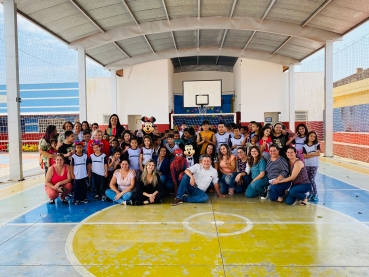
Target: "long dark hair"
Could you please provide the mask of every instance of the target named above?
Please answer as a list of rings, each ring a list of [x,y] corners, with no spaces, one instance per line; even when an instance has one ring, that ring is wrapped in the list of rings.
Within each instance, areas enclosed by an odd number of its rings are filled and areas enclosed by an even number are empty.
[[[121,124],[119,118],[117,114],[112,114],[109,119],[109,123],[108,127],[111,128],[112,128],[111,122],[111,118],[114,116],[117,117],[117,127],[120,126],[121,126]]]
[[[205,154],[209,154],[207,152],[207,150],[210,145],[213,149],[211,156],[210,154],[212,165],[214,160],[214,159],[216,155],[216,150],[214,145],[210,144],[208,144],[205,150]]]
[[[248,164],[250,168],[254,165],[257,165],[262,158],[261,152],[259,148],[260,147],[254,146],[253,146],[249,149],[248,158]],[[255,162],[254,159],[251,155],[251,150],[254,150],[252,149],[256,149],[258,153],[258,156],[255,158]]]
[[[309,132],[307,126],[305,124],[301,123],[302,124],[298,124],[296,128],[296,133],[300,132],[299,131],[299,128],[302,127],[305,129],[305,133],[304,136],[306,137]],[[299,134],[299,138],[300,136],[302,134]]]
[[[54,138],[54,131],[56,130],[56,126],[54,125],[48,125],[46,129],[45,134],[44,133],[43,140],[44,138],[46,142],[50,144],[52,139]]]
[[[310,134],[315,134],[316,137],[313,143],[313,145],[318,144],[318,136],[316,132],[314,131],[310,131],[306,136],[306,138],[304,143],[308,145],[309,141],[309,138]]]

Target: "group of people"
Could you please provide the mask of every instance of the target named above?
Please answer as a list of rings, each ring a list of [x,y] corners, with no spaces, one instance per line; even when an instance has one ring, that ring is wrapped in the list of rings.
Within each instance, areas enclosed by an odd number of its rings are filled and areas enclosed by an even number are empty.
[[[238,193],[243,193],[249,198],[260,196],[264,200],[269,195],[271,201],[293,204],[298,201],[300,205],[306,205],[309,200],[318,201],[315,177],[319,164],[320,148],[317,135],[303,124],[297,126],[295,134],[285,129],[282,123],[266,124],[263,128],[260,123],[253,121],[247,126],[240,126],[219,122],[216,129],[211,130],[209,122],[204,120],[198,133],[184,122],[178,130],[167,130],[161,134],[156,128],[148,135],[140,130],[132,132],[123,128],[117,115],[113,113],[109,120],[109,126],[102,132],[96,123],[90,125],[86,121],[79,123],[64,122],[63,128],[65,132],[58,135],[56,127],[51,125],[47,127],[45,134],[39,143],[39,149],[45,171],[45,189],[52,205],[59,196],[63,203],[68,203],[67,196],[73,194],[74,204],[88,203],[87,190],[91,189],[94,199],[105,201],[110,200],[123,205],[143,205],[162,202],[166,195],[174,194],[173,206],[186,202],[202,203],[208,201],[208,191],[215,191],[219,197],[226,197]]]

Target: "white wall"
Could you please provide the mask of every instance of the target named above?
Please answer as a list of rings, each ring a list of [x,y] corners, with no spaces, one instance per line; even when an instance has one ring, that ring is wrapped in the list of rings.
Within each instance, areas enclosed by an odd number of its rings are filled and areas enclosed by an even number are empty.
[[[170,113],[173,109],[174,111],[174,89],[173,91],[174,83],[174,67],[170,59],[167,60],[168,64],[168,103],[169,111]]]
[[[234,112],[242,111],[241,110],[241,95],[242,87],[241,68],[241,59],[238,59],[234,66],[233,71],[233,80],[235,93],[233,94],[235,95],[234,102]]]
[[[103,122],[103,114],[111,115],[112,111],[111,110],[111,78],[109,77],[99,78],[87,78],[86,86],[87,100],[87,118],[88,122],[93,123],[95,122],[102,126]]]
[[[233,74],[232,72],[228,72],[206,71],[195,71],[193,72],[188,72],[174,73],[174,79],[173,88],[174,94],[183,94],[182,82],[189,80],[217,80],[222,79],[222,94],[234,94]]]
[[[169,110],[168,104],[169,102],[169,86],[170,80],[169,75],[173,72],[173,68],[169,64],[168,60],[160,60],[147,63],[136,65],[124,71],[124,77],[119,78],[117,83],[118,89],[117,97],[118,99],[118,114],[122,124],[128,124],[128,115],[132,114],[133,115],[141,114],[143,116],[154,116],[156,119],[156,124],[168,124],[169,122],[168,118]]]
[[[283,66],[278,64],[262,61],[242,58],[237,61],[240,71],[240,75],[238,78],[242,79],[240,91],[241,97],[241,122],[248,122],[252,120],[260,122],[264,122],[264,112],[280,112],[283,114],[287,112],[284,108],[282,104],[283,101],[289,101],[282,96],[285,92],[285,85],[283,73]]]

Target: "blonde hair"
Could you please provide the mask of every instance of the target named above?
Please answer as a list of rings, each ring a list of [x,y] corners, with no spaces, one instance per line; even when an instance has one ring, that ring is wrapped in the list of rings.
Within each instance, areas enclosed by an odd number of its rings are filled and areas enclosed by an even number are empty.
[[[152,173],[153,178],[152,183],[153,187],[156,187],[158,180],[156,172],[156,167],[155,163],[153,159],[151,159],[145,164],[143,172],[141,176],[141,180],[145,186],[149,184],[147,180],[148,170],[147,172],[147,167],[149,163],[153,163],[154,165],[154,169]]]
[[[103,136],[103,134],[102,130],[99,129],[95,131],[95,136],[97,133],[101,133]]]

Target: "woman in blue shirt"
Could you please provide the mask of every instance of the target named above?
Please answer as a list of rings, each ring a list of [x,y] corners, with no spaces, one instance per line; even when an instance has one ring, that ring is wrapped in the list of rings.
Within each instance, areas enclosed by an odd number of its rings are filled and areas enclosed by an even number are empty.
[[[168,179],[170,179],[171,178],[166,176],[170,176],[170,162],[168,158],[166,157],[167,151],[166,147],[162,146],[161,146],[158,151],[159,155],[158,156],[154,156],[153,154],[153,160],[155,161],[156,165],[156,170],[160,177],[162,184],[166,185]]]
[[[247,188],[245,195],[249,198],[259,195],[264,193],[269,184],[266,174],[265,170],[266,166],[266,161],[262,156],[260,150],[257,146],[252,146],[249,151],[248,164],[250,168],[250,173],[252,181]]]

